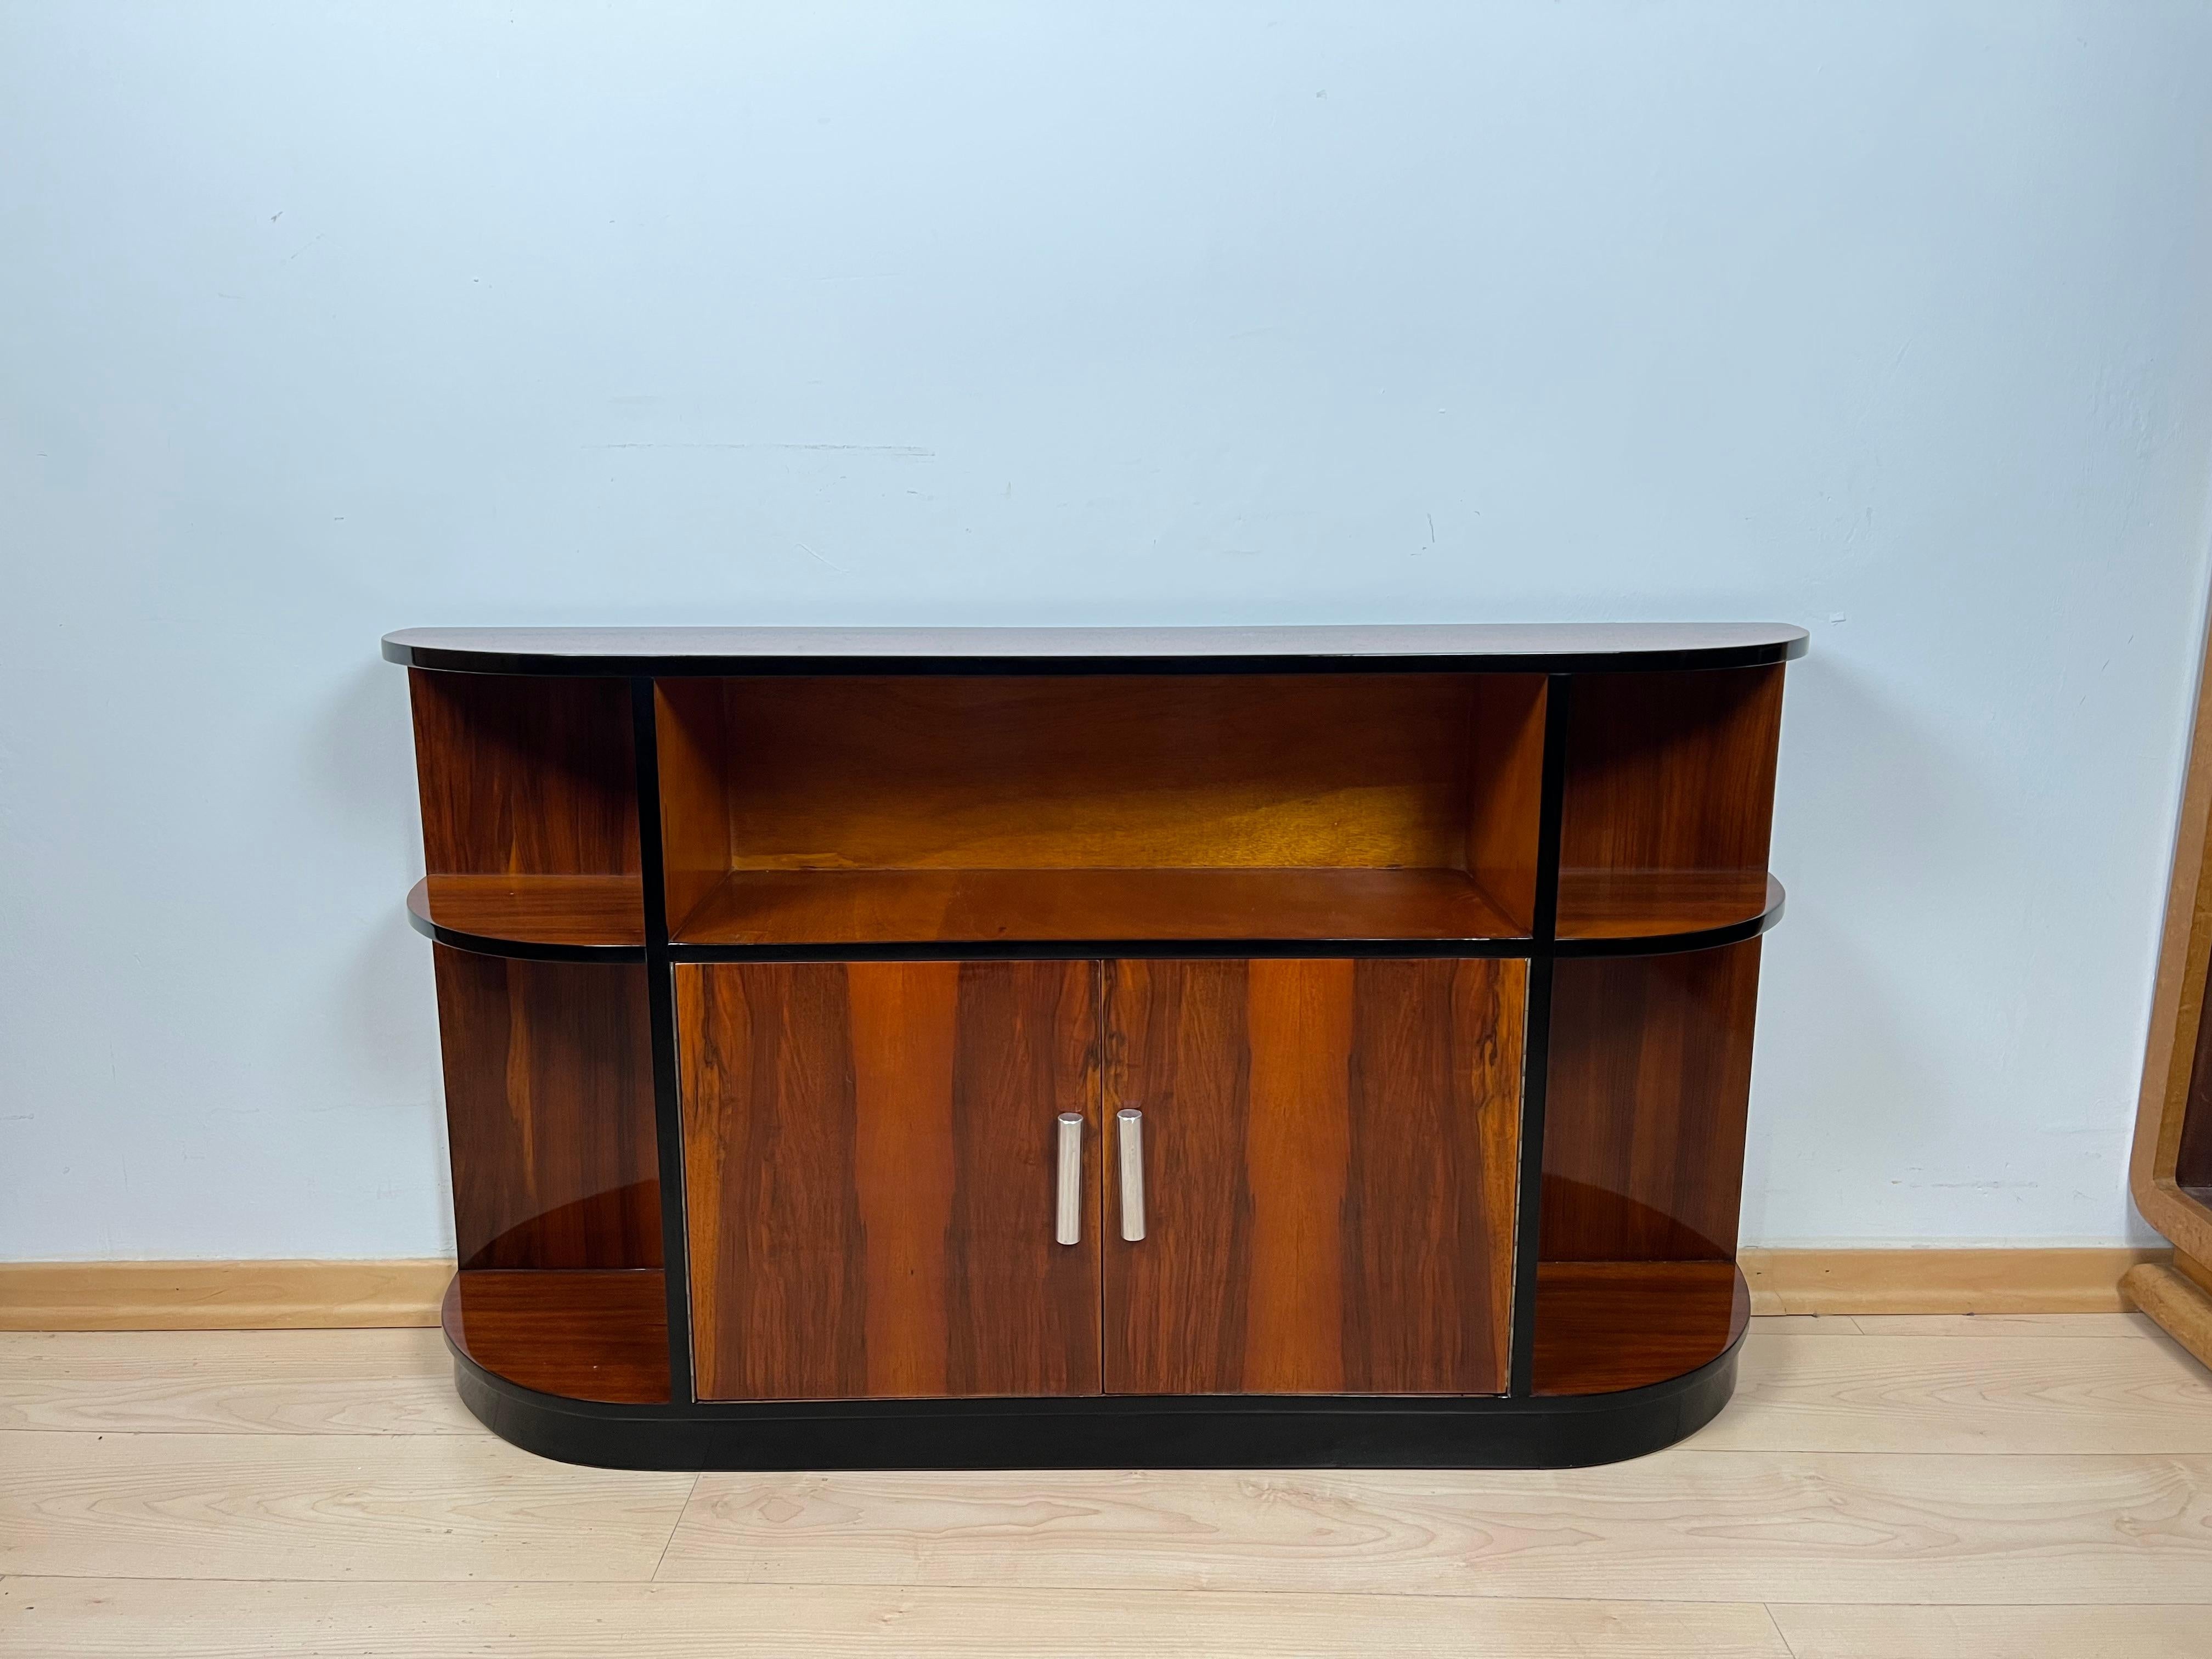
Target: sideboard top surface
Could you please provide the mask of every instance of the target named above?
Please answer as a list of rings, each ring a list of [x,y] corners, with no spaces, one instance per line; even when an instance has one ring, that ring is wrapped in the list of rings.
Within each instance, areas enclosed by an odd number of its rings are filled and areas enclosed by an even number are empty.
[[[1778,663],[1804,655],[1809,635],[1787,623],[1472,623],[1234,627],[1091,628],[1067,627],[905,628],[728,627],[408,629],[384,636],[386,659],[422,669],[526,675],[658,675],[1393,672],[1577,672],[1745,667]]]

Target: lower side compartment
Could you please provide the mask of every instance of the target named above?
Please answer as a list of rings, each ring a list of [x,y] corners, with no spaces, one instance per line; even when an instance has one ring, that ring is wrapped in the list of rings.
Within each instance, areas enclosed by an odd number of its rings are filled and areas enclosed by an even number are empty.
[[[502,1439],[543,1456],[589,1466],[662,1470],[1351,1468],[1573,1468],[1616,1462],[1654,1452],[1687,1437],[1715,1417],[1732,1395],[1744,1324],[1738,1321],[1723,1350],[1706,1362],[1674,1378],[1615,1392],[1561,1396],[1091,1396],[1062,1399],[978,1399],[690,1404],[592,1401],[542,1393],[493,1373],[453,1342],[458,1392],[471,1411]]]

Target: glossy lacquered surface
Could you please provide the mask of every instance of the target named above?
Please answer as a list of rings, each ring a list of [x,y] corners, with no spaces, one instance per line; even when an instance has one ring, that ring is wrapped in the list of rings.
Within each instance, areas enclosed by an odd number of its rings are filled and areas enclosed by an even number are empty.
[[[1454,870],[1303,869],[922,870],[740,871],[725,877],[682,922],[678,936],[685,945],[748,946],[1153,940],[1486,940],[1526,939],[1526,923],[1517,923],[1465,872]]]
[[[507,959],[438,946],[434,957],[459,1260],[465,1268],[630,1268],[661,1266],[663,1247],[644,969]]]
[[[641,880],[635,875],[433,875],[417,883],[406,896],[410,921],[428,936],[448,942],[568,947],[578,952],[641,954],[645,936]]]
[[[641,869],[630,692],[616,680],[514,678],[416,672],[410,677],[427,872],[434,875],[635,875]]]
[[[1735,1253],[1760,945],[1756,939],[1720,950],[1601,961],[1555,963],[1543,1163],[1540,1255],[1548,1261],[1730,1261]]]
[[[752,678],[665,682],[659,690],[659,768],[673,934],[687,943],[726,942],[740,933],[811,943],[861,907],[886,906],[883,920],[860,921],[863,938],[985,930],[974,912],[994,904],[1014,939],[1085,929],[1091,938],[1242,936],[1273,931],[1253,907],[1277,901],[1295,908],[1283,932],[1364,925],[1437,937],[1525,935],[1531,910],[1544,681],[1532,675],[1212,675]],[[777,896],[800,888],[755,877],[828,874],[832,915],[813,920]],[[1393,888],[1300,881],[1306,872],[1425,876]],[[1115,919],[1110,879],[1127,875],[1135,915]]]
[[[1245,668],[1446,665],[1517,672],[1576,672],[1637,667],[1735,667],[1782,661],[1804,654],[1808,637],[1802,628],[1776,623],[1441,623],[1362,626],[1198,628],[746,628],[410,629],[385,636],[386,658],[422,668],[487,673],[643,675],[973,671],[985,663],[1022,672],[1095,672],[1100,668]]]
[[[686,965],[675,970],[696,1372],[701,1398],[793,1399],[1081,1394],[1099,1390],[1098,1224],[1095,1182],[1087,1185],[1081,1243],[1054,1242],[1057,1117],[1081,1115],[1097,1168],[1097,966],[1089,963],[934,963]]]
[[[1539,1268],[1534,1377],[1536,1394],[1549,1396],[1607,1395],[1643,1389],[1694,1372],[1732,1350],[1747,1329],[1750,1310],[1748,1288],[1732,1261],[1545,1261]]]
[[[503,1435],[559,1455],[627,1462],[972,1467],[981,1463],[1581,1462],[1634,1454],[1686,1433],[1724,1401],[1747,1304],[1733,1264],[1759,947],[1784,900],[1766,867],[1782,676],[1802,634],[1420,630],[978,638],[745,634],[395,641],[414,689],[428,873],[409,902],[437,954],[463,1282],[448,1312],[465,1396]],[[1117,1158],[1116,1112],[1141,1127],[1142,1155]]]
[[[666,1403],[670,1395],[664,1278],[659,1270],[464,1270],[457,1275],[444,1300],[441,1320],[447,1341],[481,1370],[535,1393],[578,1401],[630,1404]]]
[[[1114,962],[1107,967],[1105,1120],[1125,1109],[1143,1113],[1146,1212],[1143,1239],[1106,1241],[1105,1386],[1114,1393],[1497,1394],[1504,1389],[1526,966],[1516,960],[1338,960]],[[1118,1168],[1108,1172],[1107,1212],[1120,1213]]]

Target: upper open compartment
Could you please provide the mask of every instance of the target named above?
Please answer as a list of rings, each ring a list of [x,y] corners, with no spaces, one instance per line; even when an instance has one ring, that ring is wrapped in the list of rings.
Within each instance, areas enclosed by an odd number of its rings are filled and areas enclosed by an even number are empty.
[[[660,681],[658,725],[669,916],[678,943],[745,946],[1111,940],[1474,940],[1527,937],[1533,912],[1545,683],[1538,674],[1313,672],[1302,674],[960,675],[698,678]]]
[[[410,672],[427,876],[409,898],[416,918],[459,944],[477,938],[523,945],[642,950],[644,933],[631,696],[622,679]]]
[[[1690,935],[1750,923],[1778,909],[1782,893],[1767,870],[1784,672],[1777,666],[1579,676],[1572,690],[1561,817],[1558,937],[1565,941]]]

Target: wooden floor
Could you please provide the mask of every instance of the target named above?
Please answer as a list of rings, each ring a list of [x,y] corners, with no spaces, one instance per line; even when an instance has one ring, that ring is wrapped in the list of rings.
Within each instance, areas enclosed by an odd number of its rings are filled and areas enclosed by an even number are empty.
[[[583,1470],[541,1461],[497,1442],[459,1408],[434,1331],[0,1334],[0,1654],[14,1656],[678,1656],[1334,1654],[1828,1659],[2212,1656],[2212,1389],[2203,1370],[2135,1316],[1762,1318],[1747,1340],[1737,1401],[1688,1445],[1623,1466],[1565,1473],[1287,1472],[691,1476]]]

